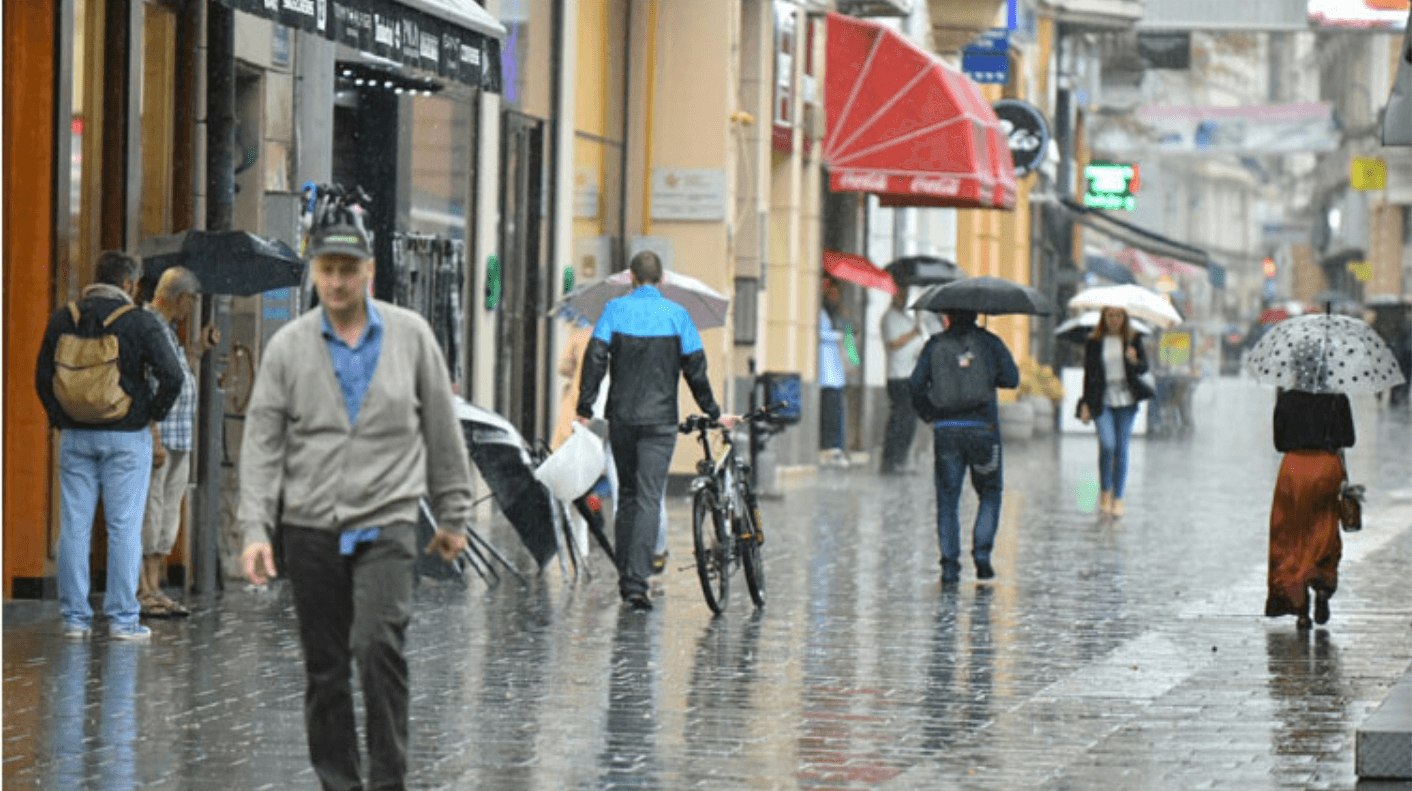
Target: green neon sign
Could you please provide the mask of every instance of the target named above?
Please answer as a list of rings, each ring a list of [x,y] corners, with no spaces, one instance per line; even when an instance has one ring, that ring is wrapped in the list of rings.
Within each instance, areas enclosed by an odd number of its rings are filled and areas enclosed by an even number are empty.
[[[1112,210],[1133,210],[1135,206],[1135,197],[1133,193],[1137,191],[1139,175],[1138,166],[1131,164],[1109,163],[1097,162],[1085,167],[1084,175],[1088,182],[1088,189],[1084,196],[1084,205],[1093,208]]]

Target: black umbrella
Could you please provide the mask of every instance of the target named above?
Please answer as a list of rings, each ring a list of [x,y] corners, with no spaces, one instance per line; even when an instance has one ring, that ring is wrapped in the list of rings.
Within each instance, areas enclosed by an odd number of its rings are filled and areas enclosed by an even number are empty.
[[[558,512],[549,489],[534,476],[534,464],[525,442],[513,425],[495,412],[458,400],[456,407],[469,453],[502,511],[541,568],[559,551],[557,532]]]
[[[931,287],[912,304],[911,308],[942,312],[950,310],[967,311],[984,314],[1030,314],[1045,315],[1055,312],[1056,307],[1050,298],[1033,288],[1006,280],[987,276],[962,279],[954,282]]]
[[[967,276],[956,263],[933,256],[918,255],[899,258],[885,268],[901,286],[928,286],[949,283]]]
[[[298,255],[283,242],[258,236],[246,231],[210,231],[190,230],[173,235],[149,238],[138,245],[138,254],[144,261],[144,277],[156,280],[168,267],[181,266],[193,272],[200,281],[202,292],[248,296],[271,290],[302,285],[306,265]]]

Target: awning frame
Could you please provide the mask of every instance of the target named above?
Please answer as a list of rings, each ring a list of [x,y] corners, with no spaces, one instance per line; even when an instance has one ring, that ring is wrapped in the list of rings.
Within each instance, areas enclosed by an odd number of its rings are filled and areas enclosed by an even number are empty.
[[[1152,254],[1174,259],[1208,269],[1212,263],[1207,252],[1200,248],[1180,242],[1086,206],[1066,197],[1061,199],[1061,204],[1073,217],[1075,221],[1133,247]]]

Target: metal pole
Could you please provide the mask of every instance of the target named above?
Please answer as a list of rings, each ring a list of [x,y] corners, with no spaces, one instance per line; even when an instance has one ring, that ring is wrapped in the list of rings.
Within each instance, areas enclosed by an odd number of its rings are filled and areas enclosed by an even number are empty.
[[[223,369],[230,350],[230,296],[203,297],[203,320],[213,320],[222,338],[219,346],[201,359],[198,413],[201,417],[197,454],[197,520],[191,535],[194,591],[205,594],[219,590],[221,584],[219,543],[220,539],[224,412],[224,393],[220,385],[219,369]],[[207,231],[230,230],[233,224],[235,183],[234,168],[235,85],[234,80],[234,11],[218,2],[207,2],[207,162],[206,227]]]

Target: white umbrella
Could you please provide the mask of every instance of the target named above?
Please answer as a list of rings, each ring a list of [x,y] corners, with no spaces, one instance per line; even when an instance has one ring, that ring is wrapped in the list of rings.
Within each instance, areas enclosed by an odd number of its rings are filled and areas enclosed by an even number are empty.
[[[1313,393],[1345,393],[1376,392],[1392,388],[1405,380],[1399,365],[1387,345],[1367,323],[1353,317],[1325,313],[1293,317],[1273,325],[1247,355],[1246,370],[1261,383]]]
[[[697,279],[665,270],[661,284],[657,286],[664,297],[686,308],[698,330],[725,326],[730,300]],[[560,300],[559,307],[566,306],[596,323],[608,301],[625,295],[631,291],[631,270],[624,270],[596,283],[586,285],[574,290]]]
[[[1097,311],[1089,311],[1077,317],[1070,318],[1063,322],[1054,329],[1053,333],[1055,337],[1066,340],[1081,342],[1086,339],[1101,320],[1101,313]],[[1153,328],[1141,320],[1130,316],[1130,325],[1135,332],[1142,335],[1153,335]]]
[[[1136,285],[1120,285],[1092,288],[1082,292],[1072,298],[1069,304],[1069,309],[1100,310],[1106,307],[1119,307],[1127,311],[1130,316],[1144,320],[1155,326],[1166,329],[1182,322],[1182,316],[1165,297],[1153,291]]]

